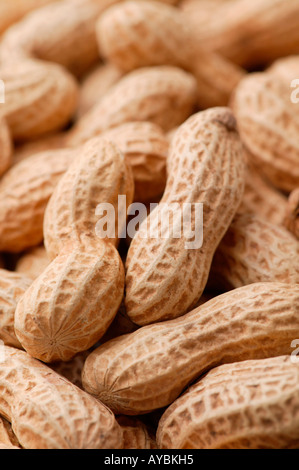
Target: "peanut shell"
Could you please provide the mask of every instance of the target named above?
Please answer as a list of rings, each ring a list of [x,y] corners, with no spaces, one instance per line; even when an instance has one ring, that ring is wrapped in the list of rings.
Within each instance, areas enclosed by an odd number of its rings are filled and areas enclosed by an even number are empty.
[[[159,425],[157,437],[161,449],[282,449],[298,448],[299,441],[298,418],[299,384],[299,364],[292,364],[288,355],[281,357],[259,360],[251,360],[233,364],[223,365],[212,370],[169,407],[162,417]]]
[[[182,317],[177,319],[144,327],[133,333],[109,341],[91,353],[85,362],[82,378],[84,389],[99,399],[117,413],[132,415],[144,414],[172,403],[190,383],[212,368],[222,364],[237,362],[253,359],[260,359],[290,354],[291,342],[298,336],[299,320],[298,308],[299,302],[299,285],[266,282],[248,285],[220,295]]]

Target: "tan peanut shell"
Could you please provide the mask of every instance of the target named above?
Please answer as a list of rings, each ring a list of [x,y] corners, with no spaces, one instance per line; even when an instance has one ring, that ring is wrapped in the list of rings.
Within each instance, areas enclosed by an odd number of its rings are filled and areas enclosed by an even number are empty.
[[[238,209],[238,213],[252,213],[272,224],[277,225],[282,225],[284,220],[287,207],[287,199],[285,195],[279,191],[263,177],[255,166],[248,162],[245,174],[245,186],[243,198],[241,204]]]
[[[217,249],[213,261],[210,276],[214,284],[217,279],[217,286],[221,285],[227,288],[234,288],[241,287],[248,284],[260,282],[272,282],[276,281],[294,284],[299,283],[299,242],[283,227],[276,226],[254,215],[245,213],[236,215],[233,221]]]
[[[98,61],[98,53],[95,30],[95,24],[98,18],[105,9],[119,0],[65,0],[63,1],[55,2],[38,9],[8,30],[3,39],[0,54],[0,61],[7,62],[25,57],[35,57],[45,61],[58,63],[69,69],[74,74],[80,76]]]
[[[29,157],[12,167],[3,177],[0,181],[0,251],[5,251],[17,253],[41,243],[43,239],[43,220],[47,204],[57,184],[72,162],[77,154],[74,150],[62,149],[64,150],[52,150]]]
[[[168,163],[168,180],[164,195],[159,205],[142,224],[132,241],[128,253],[126,264],[126,312],[133,322],[142,325],[177,317],[192,309],[201,297],[206,284],[214,252],[229,226],[237,210],[243,190],[244,182],[244,162],[242,148],[235,124],[235,120],[229,108],[214,108],[195,115],[186,121],[176,133],[171,146]],[[162,221],[166,220],[170,205],[177,203],[181,211],[176,213],[170,221],[171,227],[176,227],[182,218],[181,213],[185,210],[184,203],[192,204],[189,231],[186,235],[182,228],[180,237],[175,238],[171,232],[165,236]],[[194,230],[202,230],[196,222],[194,204],[203,203],[203,239],[202,246],[189,245],[194,238]],[[149,229],[156,228],[157,237],[152,238]]]
[[[9,27],[14,23],[20,20],[23,16],[27,14],[31,11],[42,6],[54,1],[56,0],[1,0],[0,7],[0,35]]]
[[[98,401],[78,388],[43,364],[29,356],[25,352],[7,347],[3,347],[5,360],[1,363],[0,374],[0,385],[1,389],[0,404],[0,413],[11,422],[13,431],[22,447],[30,449],[116,449],[122,447],[122,432],[111,411]]]
[[[159,447],[163,449],[285,449],[298,448],[299,442],[298,414],[299,392],[299,365],[291,362],[289,355],[261,360],[251,360],[240,363],[219,366],[211,371],[171,405],[166,411],[160,420],[157,436]]]
[[[0,116],[0,178],[4,172],[8,169],[11,164],[12,160],[12,146],[10,134],[9,129],[5,120],[5,119]]]
[[[117,209],[118,195],[124,194],[129,205],[133,198],[133,179],[122,155],[114,145],[105,140],[95,139],[85,146],[58,184],[47,207],[44,226],[45,244],[49,256],[53,261],[33,283],[19,302],[15,316],[15,329],[17,336],[25,350],[31,355],[46,362],[67,361],[80,352],[89,349],[102,337],[115,317],[123,297],[124,283],[124,268],[120,257],[115,247],[116,239],[106,240],[97,237],[95,229],[97,220],[96,208],[99,203],[110,203]]]
[[[291,191],[299,185],[299,171],[297,163],[299,154],[298,134],[299,128],[298,105],[291,102],[291,93],[290,82],[272,73],[254,73],[243,79],[238,86],[233,96],[232,105],[233,111],[236,117],[241,138],[251,157],[253,162],[260,172],[264,174],[274,186],[285,191]]]
[[[124,124],[103,133],[102,137],[113,142],[125,156],[126,160],[132,168],[134,180],[135,194],[134,198],[136,202],[153,202],[163,194],[166,184],[166,163],[169,147],[168,140],[160,127],[152,123],[148,122],[134,122]]]
[[[17,141],[29,140],[40,137],[47,133],[57,131],[61,129],[67,124],[75,110],[77,105],[78,93],[78,86],[73,76],[59,65],[48,62],[43,62],[36,60],[26,59],[4,64],[0,71],[0,75],[5,84],[5,102],[1,107],[1,112],[4,116],[11,131],[13,138]]]
[[[150,1],[127,1],[116,3],[116,4],[105,11],[99,18],[97,25],[97,32],[100,50],[107,60],[126,72],[142,67],[162,65],[168,64],[184,68],[190,58],[190,48],[192,48],[192,39],[189,34],[188,25],[184,23],[179,9],[169,6]]]
[[[54,2],[37,10],[9,29],[4,36],[0,49],[0,74],[6,85],[6,102],[3,109],[14,138],[21,141],[35,138],[48,133],[62,129],[68,122],[76,109],[78,96],[78,87],[73,77],[66,69],[79,76],[98,60],[98,54],[95,30],[95,22],[102,11],[107,7],[113,4],[117,0],[103,0],[99,2],[88,0],[66,0],[58,2]]]
[[[25,58],[37,58],[44,61],[57,63],[65,67],[73,74],[80,75],[90,68],[98,59],[98,54],[95,30],[95,23],[98,17],[105,8],[113,4],[117,0],[103,0],[99,1],[89,0],[66,0],[55,2],[38,9],[8,30],[4,36],[0,50],[0,60],[4,63],[9,63],[13,60],[21,60]]]
[[[166,5],[160,5],[156,2],[146,1],[127,1],[115,4],[101,15],[97,24],[97,32],[100,50],[108,60],[124,71],[129,71],[139,67],[156,66],[168,64],[181,67],[193,73],[197,81],[198,103],[201,108],[227,105],[231,92],[243,76],[243,71],[230,62],[215,54],[206,52],[202,44],[195,41],[188,24],[185,20],[179,9]]]
[[[48,266],[50,262],[49,258],[45,249],[44,246],[39,246],[29,250],[22,255],[17,262],[15,269],[16,272],[26,275],[29,279],[35,280]]]
[[[101,134],[102,137],[113,142],[121,151],[132,168],[133,172],[135,188],[135,202],[155,202],[163,193],[166,185],[166,160],[169,148],[168,140],[162,129],[158,126],[150,122],[129,122],[106,131]],[[50,149],[64,148],[68,142],[67,133],[60,133],[50,137],[24,144],[18,148],[14,155],[13,161],[15,165],[20,161],[34,154]]]
[[[122,78],[123,72],[112,64],[110,63],[106,63],[95,66],[97,67],[83,80],[80,89],[79,99],[76,117],[81,118],[85,114],[104,97],[108,90]]]
[[[289,197],[287,207],[286,205],[284,224],[289,231],[298,239],[299,239],[299,189],[297,188],[291,193]]]
[[[120,416],[116,418],[119,425],[120,425],[123,433],[123,449],[143,449],[141,450],[150,449],[157,449],[157,445],[154,438],[150,434],[145,424],[138,419],[125,416]]]
[[[126,222],[118,219],[118,195],[126,195],[126,210],[131,203],[134,195],[134,183],[131,168],[126,162],[123,154],[115,145],[105,138],[93,138],[82,148],[75,151],[79,154],[59,182],[48,204],[45,216],[44,227],[45,246],[50,259],[54,259],[66,245],[79,243],[83,244],[95,242],[102,245],[102,239],[97,236],[96,227],[99,217],[96,213],[97,205],[103,203],[111,203],[115,208],[115,237],[110,237],[109,241],[114,245],[118,245],[118,233],[122,232],[122,224]]]
[[[185,15],[185,19],[194,35],[196,40],[205,44],[207,50],[215,52],[235,63],[251,69],[266,65],[278,58],[299,53],[299,13],[297,0],[253,0],[249,1],[243,0],[220,2],[213,8],[214,2],[209,0],[203,4],[197,1],[198,6]],[[206,9],[205,3],[211,3],[209,15]]]
[[[218,365],[252,359],[259,359],[289,354],[291,342],[298,336],[299,320],[298,310],[299,286],[281,283],[267,283],[253,284],[230,291],[211,300],[193,311],[178,319],[144,327],[135,332],[113,340],[101,346],[90,354],[85,363],[82,379],[85,390],[98,398],[115,412],[130,415],[143,414],[170,404],[178,397],[185,387],[205,372]]]
[[[127,122],[138,121],[150,121],[159,126],[166,131],[185,121],[192,113],[196,100],[196,81],[192,75],[178,68],[169,66],[144,68],[134,71],[124,77],[106,93],[105,97],[85,115],[81,118],[70,132],[68,138],[68,145],[77,146],[111,128]]]
[[[28,288],[32,281],[24,275],[18,273],[10,272],[4,269],[0,269],[0,340],[4,342],[5,345],[21,348],[21,345],[15,334],[14,327],[14,317],[17,304]]]

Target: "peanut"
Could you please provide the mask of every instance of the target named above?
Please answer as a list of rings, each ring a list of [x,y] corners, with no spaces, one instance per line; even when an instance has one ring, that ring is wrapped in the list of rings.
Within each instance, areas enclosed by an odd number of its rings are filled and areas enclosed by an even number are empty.
[[[0,401],[0,449],[55,448],[157,449],[156,430],[160,448],[291,448],[299,446],[296,386],[298,367],[291,364],[298,351],[299,307],[297,208],[299,203],[297,83],[299,76],[299,0],[235,0],[41,0],[28,0],[26,9],[21,0],[0,0]]]
[[[1,47],[0,59],[3,63],[30,58],[37,58],[49,62],[54,62],[64,66],[73,74],[80,76],[96,63],[99,57],[96,40],[95,25],[98,18],[105,9],[120,0],[63,0],[38,9],[9,29],[4,36]],[[170,4],[169,0],[160,0],[160,2],[166,1]],[[172,0],[171,4],[176,2]]]
[[[164,191],[166,183],[166,160],[169,148],[168,140],[162,129],[153,123],[139,121],[141,122],[129,122],[106,131],[100,136],[114,143],[124,155],[127,162],[131,165],[133,172],[135,187],[135,200],[138,202],[154,202],[161,197]],[[43,151],[47,148],[66,148],[68,141],[68,133],[61,133],[55,135],[50,138],[46,138],[29,143],[19,147],[13,159],[15,165],[19,162],[30,156]]]
[[[254,73],[243,79],[237,87],[233,97],[232,104],[233,111],[236,117],[241,138],[251,157],[253,162],[261,173],[265,175],[274,186],[285,191],[290,191],[299,185],[299,172],[297,163],[299,153],[298,138],[299,121],[296,103],[292,103],[290,83],[273,73]]]
[[[188,24],[197,41],[205,44],[208,50],[219,54],[237,64],[251,69],[267,65],[278,58],[292,54],[297,54],[299,50],[299,13],[297,0],[250,0],[237,0],[233,1],[219,2],[212,10],[213,4],[218,2],[212,2],[210,15],[205,15],[206,7],[201,6],[202,2],[198,2],[198,7],[184,17]],[[203,20],[199,23],[195,20],[201,16],[203,10]]]
[[[55,2],[38,9],[9,29],[3,37],[0,53],[0,60],[3,64],[18,61],[37,59],[43,61],[43,66],[46,62],[54,62],[66,68],[73,74],[80,76],[92,66],[99,59],[95,31],[95,24],[98,17],[105,8],[113,4],[117,0],[103,0],[99,1],[89,0],[65,0]]]
[[[120,257],[114,246],[116,239],[104,240],[96,236],[95,229],[97,220],[95,212],[98,202],[112,203],[116,208],[118,195],[123,194],[127,196],[127,204],[131,203],[133,196],[133,181],[131,173],[119,151],[106,140],[96,139],[87,144],[59,182],[47,207],[44,226],[45,244],[49,256],[53,261],[33,283],[18,304],[15,316],[15,329],[17,337],[26,351],[31,355],[46,362],[67,361],[80,352],[88,349],[96,343],[105,333],[115,316],[122,300],[124,285],[124,268]]]
[[[289,355],[261,360],[250,360],[242,362],[218,367],[211,371],[169,407],[162,417],[158,429],[157,438],[160,448],[191,449],[266,449],[298,448],[299,437],[298,420],[299,385],[299,364],[292,364]]]
[[[178,397],[185,387],[205,372],[218,365],[252,359],[259,359],[289,354],[291,341],[298,335],[299,319],[298,309],[299,301],[299,285],[266,282],[248,285],[216,297],[193,311],[178,319],[144,327],[135,332],[110,341],[101,346],[90,354],[85,363],[82,376],[83,385],[85,390],[95,396],[117,413],[132,415],[146,413],[170,404]]]
[[[226,288],[237,288],[248,284],[260,282],[272,282],[276,281],[288,283],[299,283],[299,243],[284,227],[280,227],[273,225],[262,219],[252,214],[239,214],[234,219],[226,234],[217,249],[214,257],[210,276],[213,282],[217,281],[217,286],[221,285]]]
[[[68,145],[77,146],[111,128],[127,122],[138,121],[149,121],[160,126],[166,131],[182,123],[192,113],[196,100],[196,83],[193,76],[175,67],[162,66],[145,68],[132,72],[124,77],[106,93],[103,99],[78,121],[68,136]]]
[[[0,75],[6,84],[6,102],[3,109],[14,138],[21,141],[35,138],[48,133],[62,129],[69,121],[77,106],[78,94],[77,85],[73,77],[66,69],[79,76],[98,60],[98,55],[95,31],[95,23],[100,13],[116,0],[106,0],[99,2],[88,0],[66,0],[57,3],[53,3],[37,10],[9,29],[2,40],[0,54],[1,67]]]
[[[13,166],[4,176],[0,182],[0,251],[5,251],[18,253],[28,248],[33,247],[42,242],[43,238],[43,220],[47,204],[59,180],[66,171],[77,154],[76,150],[54,150],[34,155]]]
[[[29,357],[25,352],[4,346],[5,359],[1,365],[0,372],[0,385],[1,389],[0,402],[0,412],[7,420],[11,422],[13,431],[22,447],[30,449],[81,449],[112,448],[116,449],[122,447],[122,432],[111,411],[102,404],[38,361]]]
[[[198,45],[190,31],[188,26],[179,10],[168,5],[160,5],[156,2],[125,1],[112,6],[100,16],[97,26],[97,30],[100,52],[111,62],[124,71],[130,71],[138,67],[167,64],[181,67],[194,74],[197,81],[198,103],[201,108],[227,105],[231,92],[243,76],[243,71],[216,54],[206,53],[202,45]]]
[[[14,316],[17,304],[30,285],[32,281],[24,275],[12,272],[0,268],[0,338],[6,345],[21,348],[21,345],[15,334],[14,327]]]
[[[17,141],[30,140],[51,132],[57,131],[65,126],[74,112],[77,105],[78,93],[78,86],[72,75],[60,66],[56,64],[27,59],[5,64],[0,69],[0,76],[6,85],[5,92],[5,102],[1,107],[1,113],[6,119],[13,137]]]
[[[195,115],[185,122],[176,133],[171,146],[168,165],[168,180],[164,195],[159,205],[141,225],[129,248],[126,264],[126,312],[133,322],[142,325],[177,317],[187,312],[196,304],[204,290],[215,250],[229,226],[237,210],[244,183],[244,162],[241,144],[235,126],[235,120],[229,108],[215,108]],[[166,219],[169,204],[177,203],[182,210],[185,203],[203,203],[204,236],[202,246],[193,250],[187,244],[189,234],[182,233],[180,238],[174,238],[172,233],[168,238],[164,236],[162,221]],[[159,230],[156,238],[150,238],[147,234],[149,224]],[[181,219],[181,212],[173,215],[173,226],[176,227]],[[193,205],[191,217],[192,230],[199,230],[195,226],[195,214]]]

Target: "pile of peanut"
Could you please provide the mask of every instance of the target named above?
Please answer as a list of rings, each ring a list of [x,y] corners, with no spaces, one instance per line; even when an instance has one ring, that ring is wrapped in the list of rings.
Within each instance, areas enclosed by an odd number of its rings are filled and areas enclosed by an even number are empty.
[[[299,54],[299,0],[0,0],[0,128],[0,449],[142,449],[299,448],[299,359],[294,353],[299,345]],[[188,249],[185,237],[147,237],[147,221],[159,228],[169,204],[203,204],[203,239],[200,248]],[[100,238],[96,231],[99,204],[110,204],[118,214],[114,236]],[[134,237],[120,238],[120,231],[129,225],[128,209],[134,202],[143,203],[149,212]],[[125,197],[126,204],[119,213],[119,196]],[[150,213],[150,203],[158,204]]]

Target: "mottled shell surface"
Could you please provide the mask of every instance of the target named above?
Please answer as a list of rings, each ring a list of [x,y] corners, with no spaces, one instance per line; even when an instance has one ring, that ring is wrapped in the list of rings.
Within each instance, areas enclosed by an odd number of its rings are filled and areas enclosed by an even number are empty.
[[[0,413],[11,422],[13,431],[22,447],[32,449],[117,449],[122,448],[122,432],[114,417],[113,413],[101,403],[72,384],[35,359],[31,358],[24,352],[8,347],[3,347],[4,360],[1,364],[0,373],[0,385],[1,389],[0,404]]]
[[[112,5],[116,0],[87,1],[83,0],[64,0],[66,1],[51,2],[51,4],[38,9],[10,28],[4,36],[0,50],[0,59],[4,63],[8,63],[12,60],[26,58],[37,58],[44,61],[57,63],[67,68],[71,73],[79,76],[91,67],[98,59],[98,51],[95,30],[96,21],[104,9]]]
[[[118,220],[118,195],[126,196],[126,204],[124,211],[131,203],[134,196],[134,183],[131,169],[120,150],[106,138],[94,138],[81,149],[77,150],[78,156],[61,179],[49,202],[45,215],[44,228],[45,247],[50,258],[54,259],[65,245],[69,243],[84,243],[84,239],[97,240],[96,227],[99,217],[96,212],[97,206],[102,203],[109,203],[113,205],[116,217],[115,224],[115,238],[109,240],[116,245],[118,232],[122,232],[122,226],[125,222]]]
[[[113,340],[99,347],[87,358],[83,371],[83,387],[90,393],[105,403],[116,412],[133,415],[146,413],[172,403],[180,394],[186,386],[208,370],[218,365],[252,359],[259,359],[289,354],[291,342],[298,336],[299,320],[298,310],[299,300],[299,286],[272,282],[253,284],[228,292],[213,299],[184,316],[178,319],[144,327],[135,332]]]
[[[298,27],[299,19],[298,4],[297,0],[286,1],[282,0],[245,0],[237,1],[202,0],[193,2],[193,8],[186,8],[185,19],[198,42],[205,44],[207,50],[215,52],[235,63],[250,69],[256,69],[269,64],[278,58],[299,53],[299,31]]]
[[[231,93],[244,74],[243,70],[215,53],[207,53],[203,43],[197,41],[189,24],[179,9],[166,5],[162,6],[155,2],[126,1],[117,4],[106,11],[100,18],[97,24],[97,34],[102,53],[111,62],[124,71],[129,71],[139,67],[163,65],[165,64],[179,66],[191,72],[195,77],[197,82],[198,104],[201,109],[216,106],[227,105]]]
[[[118,241],[113,236],[112,240],[99,238],[96,232],[97,217],[96,212],[97,205],[101,203],[110,204],[117,209],[119,195],[125,195],[128,206],[132,201],[134,188],[132,173],[126,164],[123,156],[115,146],[108,141],[100,139],[94,139],[83,148],[57,186],[47,207],[44,227],[45,243],[48,255],[52,262],[33,283],[19,302],[15,316],[15,329],[17,336],[25,350],[31,355],[46,362],[67,361],[80,352],[89,349],[103,336],[113,320],[122,301],[124,288],[124,269],[122,261],[114,245]]]
[[[124,271],[122,263],[116,250],[112,245],[103,242],[96,244],[76,245],[62,251],[43,272],[29,288],[18,304],[15,316],[15,329],[17,337],[25,350],[32,356],[45,362],[64,361],[69,360],[79,352],[89,349],[103,336],[113,320],[117,312],[123,296],[124,280]]]
[[[131,121],[149,121],[160,126],[163,130],[167,131],[182,123],[191,115],[195,105],[197,96],[195,79],[192,75],[178,68],[168,66],[142,68],[132,72],[124,77],[106,93],[102,100],[80,119],[69,134],[69,145],[79,145],[109,129]]]
[[[211,272],[211,279],[216,278],[218,284],[231,288],[236,288],[249,284],[259,282],[272,282],[276,281],[288,283],[299,283],[299,241],[283,227],[276,226],[254,215],[248,214],[239,214],[234,219],[232,223],[217,249],[213,260]]]
[[[45,211],[49,200],[54,190],[60,179],[67,170],[76,155],[75,150],[51,150],[29,157],[23,161],[13,166],[3,177],[0,182],[0,251],[4,251],[17,253],[41,243],[43,239],[43,224]]]
[[[158,429],[157,438],[160,448],[177,449],[283,449],[298,448],[299,439],[298,416],[299,390],[299,368],[298,363],[292,363],[289,355],[261,360],[252,360],[227,365],[223,365],[212,370],[169,407],[162,417]]]
[[[57,131],[63,128],[69,121],[77,106],[78,92],[78,86],[73,76],[59,65],[50,62],[44,63],[37,60],[26,59],[22,60],[17,60],[11,64],[5,64],[0,69],[1,78],[5,84],[5,103],[1,105],[2,111],[10,128],[13,138],[18,141],[30,140],[51,132]]]
[[[171,146],[168,162],[168,180],[164,195],[159,205],[142,224],[130,246],[126,263],[126,305],[127,313],[134,323],[142,325],[177,317],[192,309],[201,296],[206,284],[214,252],[229,226],[238,208],[244,185],[244,162],[241,143],[235,127],[234,117],[228,108],[215,108],[195,115],[185,122],[176,133]],[[162,221],[167,220],[170,206],[177,203],[183,212],[186,203],[191,204],[191,232],[199,231],[201,227],[195,228],[195,204],[203,203],[203,246],[189,248],[188,237],[181,226],[181,236],[175,238],[170,230],[168,237],[164,232]],[[174,229],[183,217],[179,211],[177,216],[168,219]],[[154,230],[158,233],[156,237],[149,236]]]
[[[192,50],[192,36],[190,36],[188,27],[179,9],[166,5],[160,5],[156,2],[125,1],[118,3],[104,12],[100,17],[97,24],[97,32],[99,43],[103,56],[122,70],[128,72],[136,68],[165,64],[184,67],[188,64]]]
[[[298,165],[299,153],[299,144],[298,140],[299,124],[298,105],[291,102],[291,93],[290,82],[274,74],[268,73],[255,73],[249,75],[242,80],[236,89],[232,101],[232,108],[236,117],[241,138],[252,160],[260,172],[265,175],[274,186],[285,191],[291,191],[299,185],[299,169]]]

